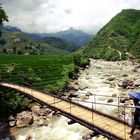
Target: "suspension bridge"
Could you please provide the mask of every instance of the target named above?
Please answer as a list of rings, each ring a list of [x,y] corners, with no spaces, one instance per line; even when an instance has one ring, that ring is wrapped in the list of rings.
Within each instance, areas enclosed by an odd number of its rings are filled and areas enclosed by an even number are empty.
[[[1,82],[0,85],[1,88],[4,88],[13,90],[18,92],[19,93],[23,94],[28,97],[44,105],[45,105],[49,106],[52,110],[57,111],[58,111],[63,115],[88,128],[99,133],[100,134],[110,139],[115,140],[131,140],[133,139],[130,134],[131,128],[126,122],[125,119],[125,114],[124,116],[124,120],[119,119],[110,115],[105,114],[96,110],[94,107],[96,105],[97,107],[98,103],[96,102],[88,102],[91,104],[91,108],[89,108],[80,104],[79,104],[72,100],[62,98],[57,96],[40,90],[34,89],[30,87],[23,86],[14,84]],[[121,106],[124,108],[124,112],[125,112],[126,106]]]

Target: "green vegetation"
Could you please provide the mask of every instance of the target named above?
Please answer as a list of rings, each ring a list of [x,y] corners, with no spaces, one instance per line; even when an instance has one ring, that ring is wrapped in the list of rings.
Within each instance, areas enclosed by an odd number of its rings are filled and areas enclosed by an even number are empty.
[[[56,94],[61,91],[64,90],[69,81],[69,78],[72,78],[76,70],[76,68],[73,60],[73,56],[21,56],[9,56],[1,55],[0,58],[0,77],[1,81],[10,82],[23,85],[29,86],[46,91],[51,92]],[[9,90],[5,90],[1,89],[0,96],[0,106],[1,108],[0,113],[5,113],[3,112],[8,111],[10,113],[16,113],[16,112],[29,107],[30,101],[19,94],[13,92]]]
[[[69,72],[70,72],[75,69],[74,68],[73,57],[71,56],[0,56],[0,79],[3,81],[5,81],[19,84],[23,84],[32,86],[36,88],[42,89],[46,91],[54,92],[61,91],[66,83],[67,83],[69,79],[68,78]]]
[[[43,39],[45,42],[51,46],[53,46],[53,47],[68,51],[68,52],[72,52],[78,49],[78,45],[77,47],[74,43],[67,41],[66,40],[55,37],[47,37]]]
[[[50,45],[46,42],[42,41],[36,41],[31,38],[27,35],[19,31],[13,31],[6,29],[3,28],[2,31],[2,37],[0,39],[0,53],[3,54],[10,54],[27,55],[44,55],[42,54],[57,55],[67,54],[70,52],[60,49],[59,49]]]
[[[94,36],[90,34],[84,32],[80,30],[77,30],[71,27],[70,29],[54,33],[39,34],[41,35],[39,36],[46,37],[44,36],[49,37],[53,37],[60,38],[64,40],[68,40],[66,41],[71,42],[75,44],[73,47],[73,50],[77,50],[82,46],[86,44],[90,41],[91,41],[91,40]],[[37,34],[36,34],[37,36],[39,35]]]
[[[74,52],[74,61],[75,65],[81,67],[86,68],[86,66],[90,64],[90,63],[89,59],[84,57],[80,52],[76,52],[75,54]]]
[[[5,12],[1,6],[1,3],[0,6],[0,29],[1,27],[2,26],[4,21],[7,21],[8,23],[8,17]],[[1,36],[1,28],[0,30],[0,38]]]
[[[1,55],[0,58],[0,80],[2,81],[29,86],[49,92],[51,92],[55,94],[57,94],[65,90],[70,78],[73,78],[78,71],[78,66],[85,67],[87,63],[89,65],[89,61],[84,58],[79,54],[81,53],[75,53],[74,55],[62,56],[42,56],[34,56],[10,55],[9,56],[5,55]],[[13,93],[12,91],[8,90],[1,89],[0,96],[1,96],[0,101],[0,107],[4,108],[0,111],[0,113],[4,113],[5,110],[9,111],[9,113],[13,112],[14,113],[23,109],[28,108],[30,104],[31,106],[31,101],[17,93]]]
[[[120,13],[115,16],[112,20],[99,31],[94,39],[85,47],[80,50],[81,51],[83,55],[90,57],[97,58],[102,58],[108,60],[118,60],[125,59],[129,56],[127,56],[128,52],[130,53],[137,58],[140,58],[140,14],[140,10],[139,10],[127,9],[129,10],[124,10]]]
[[[33,104],[33,102],[27,98],[13,91],[11,91],[7,89],[1,89],[0,92],[0,108],[1,106],[0,112],[1,116],[0,118],[4,117],[8,117],[8,115],[12,115],[10,114],[17,115],[15,114],[25,109],[29,109]]]

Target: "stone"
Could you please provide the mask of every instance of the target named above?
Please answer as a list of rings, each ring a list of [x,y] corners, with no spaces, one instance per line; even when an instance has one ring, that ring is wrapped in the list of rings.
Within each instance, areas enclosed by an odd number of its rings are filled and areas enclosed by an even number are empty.
[[[111,77],[106,80],[111,81],[112,81],[116,79],[113,77]]]
[[[31,125],[33,122],[33,116],[31,112],[27,111],[22,111],[24,112],[18,113],[16,119],[17,117],[16,126],[19,127],[25,127]]]
[[[12,116],[13,115],[9,116],[8,121],[14,121],[16,119]]]
[[[93,136],[94,137],[99,135],[99,133],[97,132],[89,132],[83,136],[82,137],[83,140],[91,140]]]
[[[125,103],[126,100],[124,99],[120,99],[120,103]]]
[[[140,85],[140,79],[138,79],[134,81],[134,86],[139,87]]]
[[[14,121],[10,121],[9,124],[10,127],[14,127],[16,123],[15,119]]]
[[[84,90],[85,89],[89,87],[83,84],[81,84],[79,88],[80,90]]]
[[[68,89],[71,90],[78,90],[79,88],[79,86],[73,82],[70,82],[68,86]]]
[[[133,86],[127,86],[126,89],[135,89],[135,87]]]
[[[39,118],[38,122],[37,123],[39,126],[43,126],[45,122],[46,121],[42,118]]]
[[[114,83],[110,83],[110,87],[112,88],[116,88],[114,87],[118,86]]]
[[[30,135],[28,135],[25,140],[32,140],[32,136]]]
[[[123,74],[120,76],[124,77],[128,77],[128,75],[127,74]]]
[[[87,133],[86,135],[82,136],[82,139],[85,140],[91,140],[92,136],[91,137],[91,133]]]
[[[67,97],[70,98],[77,98],[78,96],[78,94],[74,92],[70,92],[69,96]]]
[[[36,105],[32,107],[31,110],[34,114],[40,115],[41,110],[40,107],[41,106]]]
[[[89,90],[86,94],[86,96],[92,96],[92,94]]]
[[[114,101],[113,99],[108,99],[108,101],[106,102],[110,103]]]
[[[117,95],[118,94],[114,93],[113,92],[112,97],[117,97]]]
[[[125,98],[121,98],[120,101],[120,103],[124,103],[129,100],[131,99],[128,97]]]
[[[82,101],[90,99],[89,98],[89,96],[83,95],[85,96],[81,96],[80,98]]]
[[[53,111],[52,114],[54,116],[60,117],[61,113],[58,111]]]
[[[135,67],[133,70],[133,72],[138,72],[139,67],[140,69],[140,64],[136,66]]]
[[[122,83],[121,87],[126,88],[129,86],[133,86],[134,84],[133,80],[124,80]]]

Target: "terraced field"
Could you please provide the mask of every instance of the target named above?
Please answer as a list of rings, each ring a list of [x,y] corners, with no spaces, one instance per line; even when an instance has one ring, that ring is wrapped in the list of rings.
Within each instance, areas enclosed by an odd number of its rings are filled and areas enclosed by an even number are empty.
[[[48,91],[54,92],[62,90],[65,86],[69,79],[69,75],[73,72],[74,72],[74,67],[73,58],[71,55],[63,56],[16,56],[6,56],[2,55],[4,56],[0,56],[0,79],[3,81],[11,82],[13,83],[29,85],[43,90]]]

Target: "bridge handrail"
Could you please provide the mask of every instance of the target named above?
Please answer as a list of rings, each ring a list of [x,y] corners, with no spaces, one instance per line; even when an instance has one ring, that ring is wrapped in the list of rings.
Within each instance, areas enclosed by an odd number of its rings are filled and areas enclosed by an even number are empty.
[[[51,93],[46,92],[39,89],[35,89],[35,88],[29,86],[19,85],[11,83],[5,83],[6,84],[9,84],[25,88],[29,88],[29,89],[38,91],[43,93],[46,94],[46,93],[51,96],[55,98],[57,98],[61,100],[66,101],[70,103],[74,103],[76,105],[80,106],[84,108],[92,111],[93,109],[94,108],[90,108],[88,107],[73,101],[71,100],[80,101],[81,103],[82,100],[73,99],[69,99],[63,98],[57,95],[55,95]],[[124,110],[127,108],[137,108],[133,106],[131,106],[129,107],[125,105],[119,105],[121,106],[104,103],[102,103],[87,101],[82,101],[85,102],[93,104],[97,104],[111,106],[121,107],[125,109]],[[129,126],[129,124],[123,120],[117,117],[112,116],[105,113],[99,111],[95,109],[96,110],[93,110],[99,114],[104,115],[115,120],[120,121],[120,122],[125,124]],[[0,85],[4,84],[4,83],[4,82],[0,82]]]
[[[24,85],[9,83],[11,82],[5,83],[7,82],[0,82],[0,84],[4,84],[2,83],[16,85],[24,88],[28,88],[27,87],[30,89],[35,90],[41,92],[43,92],[45,95],[46,93],[52,96],[69,102],[76,101],[78,101],[88,103],[89,103],[93,104],[91,103],[96,104],[94,103],[102,105],[114,106],[119,107],[125,108],[123,107],[128,108],[136,108],[136,106],[132,106],[120,105],[119,106],[114,104],[104,103],[93,101],[80,100],[75,98],[65,98],[58,96],[60,95],[55,95],[55,94],[43,91],[44,90],[34,88],[30,86],[26,86],[26,87]],[[113,96],[107,96],[109,95],[105,96],[107,95],[101,95],[93,94],[91,95],[100,96],[111,97]],[[118,98],[127,98],[125,97],[115,97]]]
[[[93,104],[91,103],[96,104],[104,105],[111,106],[122,107],[122,108],[126,107],[124,108],[140,108],[139,106],[132,106],[120,105],[118,106],[118,105],[106,103],[96,102],[92,101],[94,102],[88,101],[84,101],[76,99],[72,99],[72,101],[78,101],[86,103],[90,103]]]

